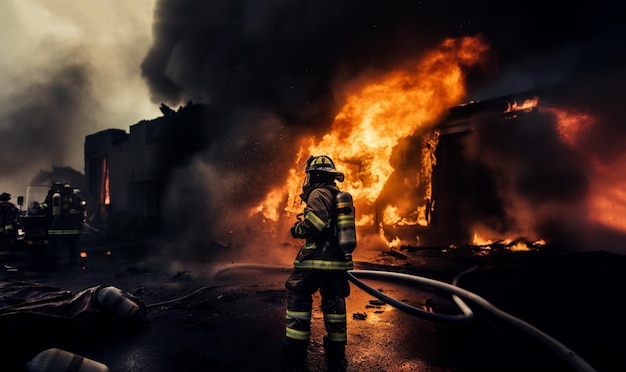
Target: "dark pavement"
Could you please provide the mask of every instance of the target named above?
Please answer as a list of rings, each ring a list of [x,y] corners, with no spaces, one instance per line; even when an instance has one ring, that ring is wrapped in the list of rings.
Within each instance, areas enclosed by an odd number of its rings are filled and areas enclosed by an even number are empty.
[[[32,272],[18,262],[5,262],[4,280],[42,283],[75,292],[94,286],[115,286],[131,293],[145,304],[149,322],[146,328],[131,327],[124,323],[110,323],[80,327],[53,335],[42,328],[40,334],[19,335],[20,340],[7,340],[0,370],[14,370],[47,347],[56,347],[105,364],[112,371],[482,371],[574,370],[561,358],[533,338],[479,309],[475,309],[475,320],[466,324],[455,324],[424,319],[387,305],[353,284],[348,302],[348,342],[345,361],[328,360],[322,347],[323,323],[318,297],[314,305],[311,343],[305,360],[295,360],[282,353],[280,343],[284,333],[285,295],[283,285],[290,269],[282,267],[228,263],[222,266],[200,260],[171,269],[146,257],[130,257],[115,249],[110,256],[101,251],[93,251],[81,267],[69,267],[47,272]],[[547,252],[494,252],[487,254],[465,251],[423,250],[392,255],[385,252],[355,259],[359,270],[387,270],[418,275],[450,283],[456,275],[477,264],[477,269],[462,276],[458,284],[507,313],[541,330],[572,350],[597,371],[611,371],[620,363],[626,322],[623,318],[626,259],[622,256],[601,252],[579,253]],[[435,289],[383,280],[362,279],[386,295],[413,306],[435,312],[453,314],[457,311],[448,294]]]

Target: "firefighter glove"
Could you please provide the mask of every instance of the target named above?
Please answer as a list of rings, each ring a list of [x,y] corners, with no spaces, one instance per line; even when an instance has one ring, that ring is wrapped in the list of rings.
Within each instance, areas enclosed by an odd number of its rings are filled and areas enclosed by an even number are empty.
[[[292,228],[291,227],[290,232],[293,238],[300,238],[303,236],[297,232],[300,232],[301,230],[298,225],[299,223],[300,222],[296,222]]]

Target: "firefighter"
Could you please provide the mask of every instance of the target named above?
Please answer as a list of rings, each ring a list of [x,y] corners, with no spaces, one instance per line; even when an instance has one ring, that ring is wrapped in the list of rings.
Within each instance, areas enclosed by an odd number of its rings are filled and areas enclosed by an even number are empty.
[[[344,182],[344,174],[337,171],[330,157],[324,155],[310,157],[307,162],[306,177],[302,187],[303,193],[299,196],[306,205],[302,213],[298,215],[298,220],[290,230],[291,234],[294,238],[306,239],[295,259],[293,270],[285,284],[287,292],[286,321],[286,333],[282,347],[293,355],[305,356],[310,337],[310,326],[312,310],[313,294],[319,290],[326,334],[323,338],[324,349],[330,358],[343,358],[347,341],[346,298],[350,293],[347,271],[353,269],[353,261],[339,249],[334,213],[335,195],[340,191],[334,181]]]
[[[17,240],[17,222],[19,213],[19,209],[11,202],[11,194],[4,192],[0,195],[0,250],[7,251],[12,251]]]

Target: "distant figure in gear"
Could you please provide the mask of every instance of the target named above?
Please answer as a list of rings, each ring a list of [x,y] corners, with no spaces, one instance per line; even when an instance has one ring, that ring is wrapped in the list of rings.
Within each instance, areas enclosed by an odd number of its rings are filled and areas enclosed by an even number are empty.
[[[328,357],[343,359],[347,340],[346,298],[350,293],[350,287],[346,271],[354,269],[351,257],[347,257],[339,248],[335,221],[335,195],[340,191],[334,181],[344,182],[344,174],[337,171],[330,157],[323,155],[310,157],[307,162],[306,177],[302,187],[303,193],[299,195],[306,206],[291,230],[291,235],[295,238],[306,239],[294,261],[294,268],[285,285],[287,292],[286,325],[286,334],[283,340],[283,347],[294,355],[305,356],[310,337],[310,325],[312,312],[313,294],[319,290],[321,297],[321,309],[323,313],[326,333],[322,341]]]
[[[17,229],[19,210],[11,201],[11,194],[4,192],[0,196],[0,250],[7,251],[13,251],[17,240]]]

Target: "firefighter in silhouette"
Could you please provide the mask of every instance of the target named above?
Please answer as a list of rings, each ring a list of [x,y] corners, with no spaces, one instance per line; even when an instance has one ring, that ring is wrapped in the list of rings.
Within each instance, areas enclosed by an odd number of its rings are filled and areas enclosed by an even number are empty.
[[[286,333],[282,346],[292,355],[305,356],[310,337],[310,326],[313,300],[311,296],[319,290],[326,334],[322,341],[328,357],[343,359],[347,338],[346,299],[350,293],[347,271],[353,269],[352,256],[346,256],[339,248],[335,220],[335,196],[340,191],[334,181],[344,182],[344,174],[337,171],[330,156],[311,156],[307,161],[306,176],[302,189],[301,200],[306,203],[303,213],[298,215],[298,220],[291,229],[291,234],[294,238],[305,239],[305,243],[301,248],[294,261],[294,268],[285,285],[287,292],[286,321]]]
[[[17,226],[19,210],[11,201],[11,195],[5,192],[0,195],[0,250],[7,251],[13,251],[15,245],[17,240]]]
[[[62,263],[66,265],[74,266],[79,263],[79,245],[80,231],[82,230],[83,212],[82,199],[76,189],[72,188],[71,184],[67,183],[53,182],[52,186],[42,206],[49,219],[48,234],[49,245],[47,254],[48,253],[51,265],[54,267]]]

